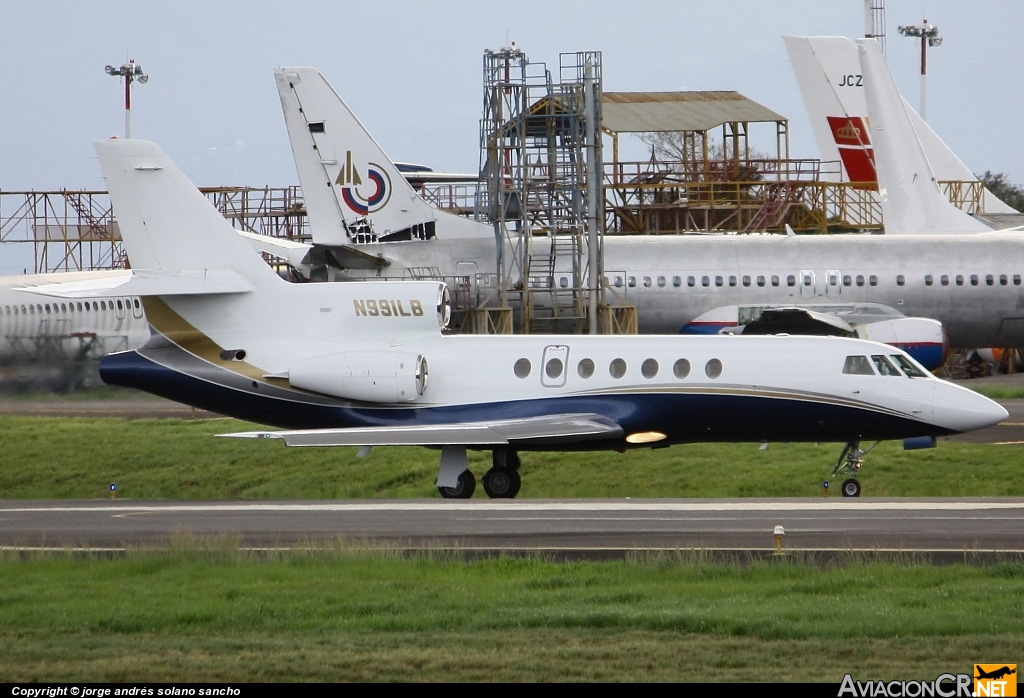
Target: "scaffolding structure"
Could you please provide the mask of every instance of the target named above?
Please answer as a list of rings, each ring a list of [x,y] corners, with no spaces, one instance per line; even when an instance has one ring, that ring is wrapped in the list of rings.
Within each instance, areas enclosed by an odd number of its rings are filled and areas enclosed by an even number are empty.
[[[0,192],[0,243],[31,245],[33,250],[33,273],[124,268],[127,261],[107,191],[39,191]],[[272,236],[305,241],[311,237],[300,190],[297,186],[282,187],[212,187],[200,189],[235,228]]]
[[[597,331],[596,309],[602,293],[600,261],[603,220],[601,182],[601,103],[602,65],[600,52],[560,53],[557,82],[545,64],[532,62],[515,46],[485,52],[483,62],[484,107],[480,133],[481,185],[476,201],[477,215],[494,224],[498,253],[498,307],[518,307],[520,329],[525,332],[561,329]]]

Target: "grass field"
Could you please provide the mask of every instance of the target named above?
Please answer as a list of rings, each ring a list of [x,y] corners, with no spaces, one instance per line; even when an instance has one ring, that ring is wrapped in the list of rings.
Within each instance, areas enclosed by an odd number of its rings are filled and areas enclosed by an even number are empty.
[[[439,452],[418,448],[375,448],[366,459],[358,459],[354,448],[289,449],[280,442],[219,439],[214,434],[254,428],[251,424],[229,420],[125,420],[113,418],[64,418],[0,416],[3,447],[0,457],[0,498],[105,498],[110,482],[117,483],[120,497],[140,499],[173,499],[433,497]],[[820,487],[840,449],[840,444],[772,444],[762,452],[756,444],[692,444],[663,449],[646,449],[622,453],[523,453],[523,497],[689,497],[820,496]],[[1024,496],[1024,471],[1021,467],[1022,446],[975,445],[941,440],[936,449],[905,452],[898,443],[884,443],[869,455],[862,474],[865,496]],[[478,479],[489,466],[489,452],[470,452],[470,463]]]
[[[651,680],[840,680],[847,671],[861,678],[933,678],[944,671],[967,672],[974,661],[1016,662],[1024,643],[1024,565],[1008,563],[982,567],[850,563],[827,569],[797,563],[713,564],[689,557],[663,554],[625,562],[559,564],[531,558],[502,558],[466,563],[435,556],[404,558],[392,554],[337,551],[258,558],[228,549],[204,551],[195,547],[165,552],[136,552],[123,559],[76,560],[62,555],[20,561],[9,557],[0,565],[0,681],[255,680],[509,680],[594,679]]]

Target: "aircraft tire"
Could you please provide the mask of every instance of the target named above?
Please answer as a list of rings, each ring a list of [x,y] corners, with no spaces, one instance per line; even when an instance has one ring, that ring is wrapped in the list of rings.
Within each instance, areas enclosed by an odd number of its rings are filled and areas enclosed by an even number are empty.
[[[861,487],[858,480],[851,478],[843,481],[841,488],[842,495],[845,497],[859,497],[861,492]]]
[[[495,499],[514,499],[521,487],[521,479],[516,469],[495,467],[487,471],[483,478],[483,487],[488,496]]]
[[[442,497],[446,499],[470,499],[475,491],[476,481],[471,471],[468,469],[459,475],[457,487],[439,487],[437,488]]]

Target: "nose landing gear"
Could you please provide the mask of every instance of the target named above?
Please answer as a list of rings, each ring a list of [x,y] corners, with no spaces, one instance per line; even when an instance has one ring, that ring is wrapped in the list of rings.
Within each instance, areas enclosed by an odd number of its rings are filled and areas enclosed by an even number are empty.
[[[861,486],[857,478],[863,463],[864,456],[881,442],[877,442],[865,450],[861,450],[859,441],[850,441],[845,446],[839,457],[830,477],[831,479],[842,473],[849,473],[850,477],[844,480],[840,488],[843,497],[859,497],[861,490]],[[825,480],[824,487],[828,490],[829,483]]]

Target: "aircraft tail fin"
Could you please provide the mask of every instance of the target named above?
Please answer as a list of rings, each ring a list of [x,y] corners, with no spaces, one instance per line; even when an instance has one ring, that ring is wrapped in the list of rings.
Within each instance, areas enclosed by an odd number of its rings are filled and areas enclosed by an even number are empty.
[[[871,137],[877,153],[876,163],[886,234],[962,233],[991,231],[989,227],[953,205],[940,190],[927,156],[875,39],[858,39],[865,85],[865,96],[871,119]]]
[[[147,141],[110,139],[94,143],[124,244],[134,271],[153,276],[212,279],[222,277],[235,279],[234,285],[242,285],[252,289],[282,282],[268,266],[159,147]]]
[[[868,129],[868,111],[864,93],[864,81],[857,48],[847,37],[819,37],[785,36],[784,40],[815,136],[823,162],[838,162],[840,170],[829,179],[864,183],[867,188],[874,188],[877,184],[874,153]],[[831,174],[825,171],[823,178]]]
[[[437,221],[442,218],[447,237],[494,236],[485,226],[441,212],[428,204],[420,197],[319,71],[313,68],[289,67],[275,70],[275,77],[308,214],[314,242],[321,245],[342,245],[360,242],[430,239],[437,236]]]

